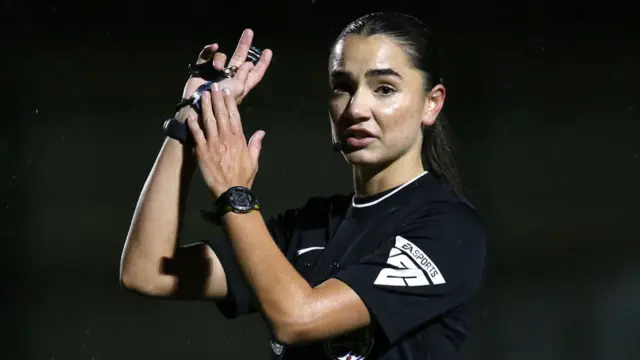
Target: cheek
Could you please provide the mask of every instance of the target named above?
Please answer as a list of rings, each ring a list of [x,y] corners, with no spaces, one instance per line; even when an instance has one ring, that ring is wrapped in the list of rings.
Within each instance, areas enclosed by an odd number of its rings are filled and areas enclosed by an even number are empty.
[[[394,117],[395,115],[398,111],[401,105],[400,103],[396,102],[393,103],[383,108],[382,108],[380,112],[385,116],[390,117]]]
[[[387,140],[387,145],[403,147],[414,140],[420,128],[420,119],[414,110],[400,104],[396,104],[380,109],[380,119],[383,119],[379,123],[384,135]]]
[[[385,135],[396,137],[399,135],[403,136],[403,130],[408,124],[412,122],[413,115],[409,107],[401,101],[393,101],[378,108],[379,120],[380,118],[379,124]]]
[[[345,110],[348,104],[348,100],[344,100],[344,96],[329,97],[329,112],[332,122],[337,122],[341,115]]]

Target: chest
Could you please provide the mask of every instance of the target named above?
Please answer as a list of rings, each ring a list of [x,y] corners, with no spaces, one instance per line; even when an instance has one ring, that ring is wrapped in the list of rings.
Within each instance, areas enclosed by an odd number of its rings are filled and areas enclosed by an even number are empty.
[[[301,229],[292,234],[289,250],[287,256],[298,272],[308,281],[311,286],[316,286],[325,281],[340,271],[356,263],[365,256],[373,252],[396,234],[400,226],[399,214],[392,212],[365,219],[350,217],[348,213],[345,217],[330,217],[319,227],[307,229]]]

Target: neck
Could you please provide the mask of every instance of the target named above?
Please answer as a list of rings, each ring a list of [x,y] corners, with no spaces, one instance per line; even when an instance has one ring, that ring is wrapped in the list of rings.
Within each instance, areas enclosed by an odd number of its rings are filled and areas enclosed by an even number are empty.
[[[353,166],[353,176],[355,195],[358,197],[370,196],[399,186],[409,181],[424,172],[424,168],[421,161],[420,157],[415,158],[410,156],[404,156],[390,164],[366,167],[362,166]]]

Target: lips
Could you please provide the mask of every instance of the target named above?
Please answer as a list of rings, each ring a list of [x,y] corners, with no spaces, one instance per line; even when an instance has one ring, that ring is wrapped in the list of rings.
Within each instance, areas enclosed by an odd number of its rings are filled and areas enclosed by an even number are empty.
[[[360,149],[364,148],[376,140],[377,138],[373,133],[365,129],[361,128],[350,128],[344,133],[345,141],[351,148],[356,149]]]
[[[376,137],[374,134],[366,129],[362,128],[357,128],[353,127],[348,129],[347,129],[345,133],[345,137],[363,138],[372,137]]]

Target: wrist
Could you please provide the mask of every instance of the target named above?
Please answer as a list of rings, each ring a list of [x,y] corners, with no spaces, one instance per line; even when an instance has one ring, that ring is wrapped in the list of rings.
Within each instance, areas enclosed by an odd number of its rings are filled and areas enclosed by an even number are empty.
[[[188,146],[186,146],[178,140],[167,136],[165,140],[164,150],[172,154],[172,157],[176,157],[181,159],[183,163],[183,166],[190,166],[194,168],[197,167],[197,160],[192,148]]]
[[[260,208],[259,202],[250,189],[240,186],[234,186],[221,193],[219,197],[214,197],[216,198],[214,206],[215,210],[212,212],[206,211],[206,217],[218,225],[222,225],[231,213],[242,216],[253,212],[259,212]]]
[[[194,144],[193,143],[190,129],[186,123],[190,119],[197,119],[198,115],[191,109],[183,108],[175,113],[175,116],[166,120],[163,125],[163,130],[166,136],[188,146],[188,147]]]

